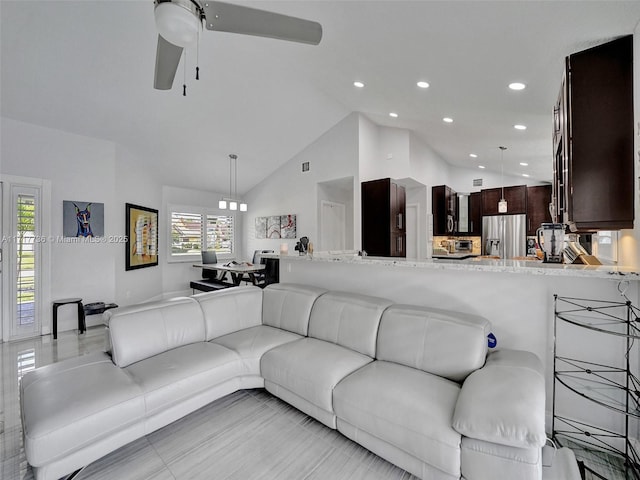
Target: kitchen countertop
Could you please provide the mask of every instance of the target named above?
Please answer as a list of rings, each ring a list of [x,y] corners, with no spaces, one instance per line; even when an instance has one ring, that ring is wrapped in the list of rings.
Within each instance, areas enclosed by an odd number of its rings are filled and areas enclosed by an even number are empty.
[[[480,257],[474,257],[466,259],[453,258],[423,259],[412,259],[385,257],[359,256],[355,253],[346,253],[314,252],[314,255],[290,255],[266,254],[262,257],[271,258],[278,258],[289,261],[338,262],[365,265],[384,265],[403,268],[420,268],[442,270],[477,271],[572,277],[595,278],[618,280],[640,280],[640,272],[629,267],[610,265],[578,265],[552,264],[534,260],[499,260]]]

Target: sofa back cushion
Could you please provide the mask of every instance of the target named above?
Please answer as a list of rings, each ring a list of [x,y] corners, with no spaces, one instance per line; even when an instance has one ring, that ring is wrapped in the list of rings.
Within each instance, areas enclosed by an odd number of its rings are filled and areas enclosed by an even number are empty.
[[[259,288],[252,285],[245,287],[239,287],[198,294],[193,296],[201,306],[204,316],[206,331],[206,340],[208,341],[221,336],[261,324],[263,291]]]
[[[311,312],[308,336],[340,345],[374,358],[376,351],[376,337],[382,313],[392,302],[380,298],[342,292],[328,292],[318,298],[315,303]]]
[[[305,336],[307,336],[310,313],[316,299],[327,291],[320,288],[302,285],[281,283],[268,285],[263,292],[262,324],[282,329]]]
[[[424,307],[401,305],[394,305],[387,309],[382,318],[378,335],[377,348],[377,359],[398,363],[457,381],[461,381],[473,371],[483,366],[487,353],[487,336],[490,331],[490,325],[487,319],[473,315]]]
[[[116,310],[111,317],[109,323],[109,332],[112,348],[112,356],[114,363],[120,367],[125,367],[133,363],[181,346],[205,340],[205,326],[202,311],[198,303],[194,299],[186,297],[179,297],[169,300],[137,305]]]

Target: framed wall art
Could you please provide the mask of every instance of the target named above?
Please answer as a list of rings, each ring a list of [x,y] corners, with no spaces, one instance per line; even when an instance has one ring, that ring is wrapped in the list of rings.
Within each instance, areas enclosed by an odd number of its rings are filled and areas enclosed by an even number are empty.
[[[297,239],[296,214],[288,214],[286,215],[281,215],[255,218],[255,239]]]
[[[158,210],[127,203],[125,206],[126,214],[126,241],[125,270],[131,270],[154,266],[158,266]]]
[[[104,237],[104,203],[80,201],[69,201],[65,200],[63,203],[63,234],[65,238],[74,237],[82,237],[86,238],[95,237]]]

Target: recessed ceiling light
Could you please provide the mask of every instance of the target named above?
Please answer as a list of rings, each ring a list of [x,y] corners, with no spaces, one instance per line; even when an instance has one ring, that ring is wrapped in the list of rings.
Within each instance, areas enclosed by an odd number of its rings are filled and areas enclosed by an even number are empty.
[[[528,163],[524,162],[520,162],[520,165],[523,166],[528,166]]]
[[[526,87],[527,86],[523,83],[519,82],[512,82],[514,83],[510,83],[508,87],[513,90],[517,90],[516,91],[525,89]]]
[[[429,83],[424,81],[419,81],[418,83],[417,81],[417,86],[421,88],[425,89],[429,87]]]
[[[359,81],[355,81],[353,84],[354,86],[358,88],[362,88],[364,87],[364,83],[363,83]]]
[[[443,120],[443,122],[448,123],[452,123],[453,121],[453,119],[449,117],[445,117],[441,120]]]
[[[479,165],[478,168],[483,169],[485,169],[485,166],[481,165]]]
[[[390,112],[389,115],[390,117],[397,118],[398,116],[398,114],[394,112]]]
[[[525,130],[528,128],[525,125],[517,124],[513,126],[515,127],[514,128],[518,130]]]
[[[521,175],[524,177],[528,177],[531,175],[524,173]]]
[[[473,158],[477,158],[478,156],[477,154],[471,153],[470,152],[469,157]]]

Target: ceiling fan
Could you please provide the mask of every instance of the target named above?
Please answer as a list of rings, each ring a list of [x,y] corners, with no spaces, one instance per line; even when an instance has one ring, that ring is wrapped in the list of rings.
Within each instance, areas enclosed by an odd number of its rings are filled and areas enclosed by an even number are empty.
[[[319,23],[272,12],[210,0],[154,0],[156,23],[159,31],[155,69],[154,88],[162,90],[171,89],[178,65],[184,48],[196,42],[204,24],[208,30],[245,34],[317,45],[322,37],[322,27]]]

